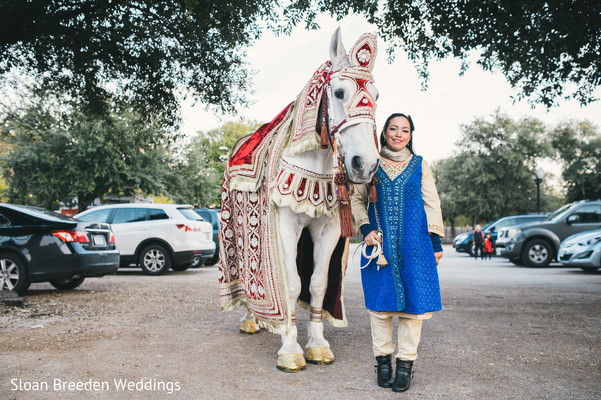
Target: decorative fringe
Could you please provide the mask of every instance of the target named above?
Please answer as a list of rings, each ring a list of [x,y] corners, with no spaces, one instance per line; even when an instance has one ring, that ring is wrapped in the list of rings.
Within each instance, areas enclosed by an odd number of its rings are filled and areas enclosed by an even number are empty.
[[[341,237],[355,237],[355,232],[353,227],[352,214],[352,209],[348,193],[348,180],[345,173],[337,173],[333,182],[337,185],[337,199],[339,207],[339,217],[341,229]]]
[[[376,202],[377,200],[377,194],[376,185],[378,181],[376,177],[373,177],[371,181],[369,182],[368,187],[368,201],[371,202]]]

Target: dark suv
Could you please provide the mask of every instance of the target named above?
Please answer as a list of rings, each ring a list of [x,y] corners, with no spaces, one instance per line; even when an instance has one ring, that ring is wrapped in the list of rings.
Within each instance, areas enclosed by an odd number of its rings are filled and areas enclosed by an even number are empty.
[[[516,264],[525,264],[532,267],[546,267],[557,257],[558,249],[562,241],[569,236],[581,232],[601,228],[601,200],[592,201],[582,200],[564,206],[554,212],[543,221],[517,226],[519,232],[507,243],[506,248],[501,254]]]
[[[195,208],[196,213],[200,215],[203,219],[210,223],[211,223],[213,231],[212,237],[215,244],[216,249],[213,257],[205,261],[204,260],[204,265],[210,266],[214,265],[218,262],[219,258],[219,241],[220,217],[221,213],[219,209]]]

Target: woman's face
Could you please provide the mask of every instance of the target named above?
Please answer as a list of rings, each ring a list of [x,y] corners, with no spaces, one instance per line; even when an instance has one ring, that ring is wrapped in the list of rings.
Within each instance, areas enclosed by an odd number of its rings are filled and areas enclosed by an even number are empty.
[[[391,119],[389,124],[384,133],[384,138],[386,142],[386,146],[393,151],[399,151],[405,148],[409,142],[411,138],[411,130],[409,121],[407,118],[399,116]]]

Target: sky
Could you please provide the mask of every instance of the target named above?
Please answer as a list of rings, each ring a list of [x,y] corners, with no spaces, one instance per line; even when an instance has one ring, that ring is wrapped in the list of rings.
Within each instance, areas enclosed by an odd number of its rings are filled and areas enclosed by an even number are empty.
[[[488,118],[498,110],[516,120],[525,117],[535,117],[552,126],[566,119],[589,120],[601,128],[601,102],[597,101],[583,108],[575,101],[563,101],[549,111],[541,106],[534,108],[525,100],[515,103],[511,97],[518,94],[517,90],[512,88],[501,73],[485,72],[475,62],[463,76],[459,76],[460,60],[450,59],[430,63],[430,78],[427,91],[423,91],[416,69],[401,51],[397,50],[394,63],[388,63],[386,51],[387,44],[380,39],[378,43],[378,55],[373,72],[375,83],[380,95],[377,106],[376,121],[379,132],[388,115],[395,112],[410,114],[415,124],[414,143],[416,152],[430,162],[451,156],[456,142],[461,138],[461,125],[471,123],[476,118]],[[349,16],[338,22],[324,15],[317,20],[321,28],[316,31],[307,31],[297,26],[290,36],[282,35],[278,37],[268,31],[264,31],[262,38],[252,47],[247,50],[247,59],[255,72],[253,90],[249,97],[255,104],[246,109],[241,109],[237,116],[227,115],[218,116],[203,110],[202,105],[191,106],[190,102],[184,103],[182,132],[189,136],[216,128],[226,122],[244,117],[267,123],[298,95],[319,65],[328,60],[330,40],[335,29],[340,25],[344,46],[348,51],[362,33],[368,32],[377,33],[377,29],[358,16]],[[601,89],[597,90],[596,96],[601,98]]]

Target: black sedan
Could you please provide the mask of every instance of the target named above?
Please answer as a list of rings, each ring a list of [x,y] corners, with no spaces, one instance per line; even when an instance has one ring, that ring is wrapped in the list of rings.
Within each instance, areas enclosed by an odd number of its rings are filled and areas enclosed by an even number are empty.
[[[42,208],[20,205],[0,204],[0,290],[12,290],[20,294],[24,293],[33,282],[49,282],[58,289],[72,289],[80,285],[86,277],[96,277],[115,272],[119,264],[119,253],[115,246],[114,237],[108,224],[82,222]]]

